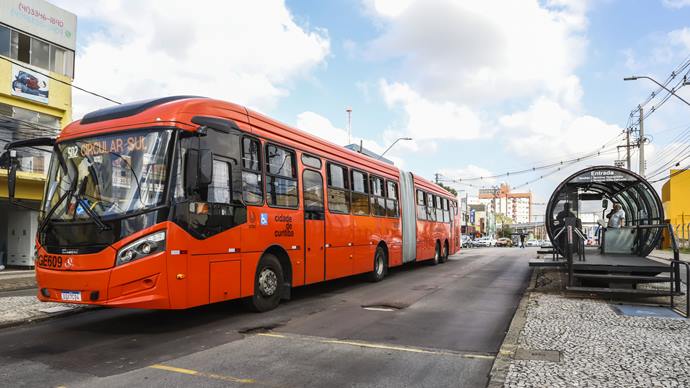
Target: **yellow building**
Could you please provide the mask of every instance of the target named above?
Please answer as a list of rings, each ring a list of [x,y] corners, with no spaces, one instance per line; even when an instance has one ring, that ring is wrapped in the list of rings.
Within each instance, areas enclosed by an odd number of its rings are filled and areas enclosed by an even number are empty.
[[[690,228],[688,227],[690,223],[690,170],[671,170],[671,176],[667,182],[662,186],[662,198],[666,220],[676,228],[677,237],[686,239],[690,238]]]
[[[0,150],[10,141],[55,135],[71,121],[72,107],[72,90],[71,83],[73,78],[77,19],[75,15],[43,0],[0,0]],[[7,171],[0,168],[0,264],[33,266],[33,246],[38,213],[11,205],[8,200],[7,185]],[[49,163],[50,153],[39,149],[17,151],[20,167],[17,174],[16,197],[24,203],[37,209],[42,198],[46,172]]]

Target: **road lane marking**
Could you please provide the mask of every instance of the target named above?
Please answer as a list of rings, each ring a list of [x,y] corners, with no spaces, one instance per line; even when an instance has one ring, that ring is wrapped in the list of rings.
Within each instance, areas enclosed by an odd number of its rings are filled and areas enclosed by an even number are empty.
[[[294,340],[314,342],[329,344],[353,346],[376,349],[387,350],[434,355],[449,356],[473,359],[494,360],[496,356],[487,354],[473,353],[466,353],[441,350],[427,349],[415,347],[390,345],[360,341],[337,340],[325,338],[307,336],[279,334],[266,332],[256,334],[260,336],[286,339],[289,340]]]
[[[257,382],[253,379],[239,378],[225,375],[221,375],[182,368],[161,364],[156,364],[149,366],[149,368],[171,372],[182,374],[204,377],[216,380],[227,381],[245,384],[252,384]]]

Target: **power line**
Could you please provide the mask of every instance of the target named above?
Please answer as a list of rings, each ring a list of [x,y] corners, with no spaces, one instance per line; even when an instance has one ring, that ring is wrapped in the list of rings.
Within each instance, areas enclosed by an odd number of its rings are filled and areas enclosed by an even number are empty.
[[[22,67],[31,71],[42,75],[53,80],[69,86],[76,89],[91,95],[104,99],[108,101],[116,104],[121,105],[122,103],[100,94],[95,92],[93,92],[70,83],[51,76],[50,75],[34,69],[26,65],[3,56],[0,56],[0,58],[16,65]]]

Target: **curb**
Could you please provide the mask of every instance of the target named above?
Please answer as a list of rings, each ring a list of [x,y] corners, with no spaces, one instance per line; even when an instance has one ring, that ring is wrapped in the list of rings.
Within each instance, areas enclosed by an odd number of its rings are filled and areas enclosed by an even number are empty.
[[[527,306],[532,292],[535,288],[538,271],[533,270],[530,279],[529,284],[524,293],[519,303],[506,335],[492,366],[489,376],[489,380],[487,384],[487,388],[495,388],[504,387],[506,377],[511,363],[518,348],[518,339],[526,323]]]

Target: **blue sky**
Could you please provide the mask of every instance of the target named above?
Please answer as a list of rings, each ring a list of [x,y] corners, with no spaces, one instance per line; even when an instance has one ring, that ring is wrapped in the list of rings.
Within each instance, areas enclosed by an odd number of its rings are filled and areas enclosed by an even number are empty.
[[[632,108],[645,99],[655,86],[648,81],[622,82],[622,77],[637,74],[663,79],[690,55],[690,0],[633,1],[613,0],[484,1],[414,0],[204,2],[162,1],[141,2],[128,1],[88,2],[67,0],[55,3],[79,15],[76,84],[124,101],[171,94],[200,94],[241,103],[284,122],[344,144],[347,106],[353,107],[353,138],[380,152],[399,136],[410,136],[415,140],[400,143],[387,154],[400,166],[431,178],[436,171],[454,179],[496,174],[588,153],[620,134]],[[648,171],[664,163],[653,155],[676,156],[676,148],[666,143],[689,126],[688,107],[671,100],[649,118],[645,127],[653,140],[648,149]],[[561,170],[518,191],[533,190],[537,201],[544,201],[558,182],[581,166],[612,163],[616,152]],[[473,186],[493,186],[505,180],[514,187],[535,179],[548,170],[496,180],[472,180]],[[75,92],[75,117],[108,103]],[[690,98],[689,87],[679,93]],[[474,193],[474,187],[457,185]]]

